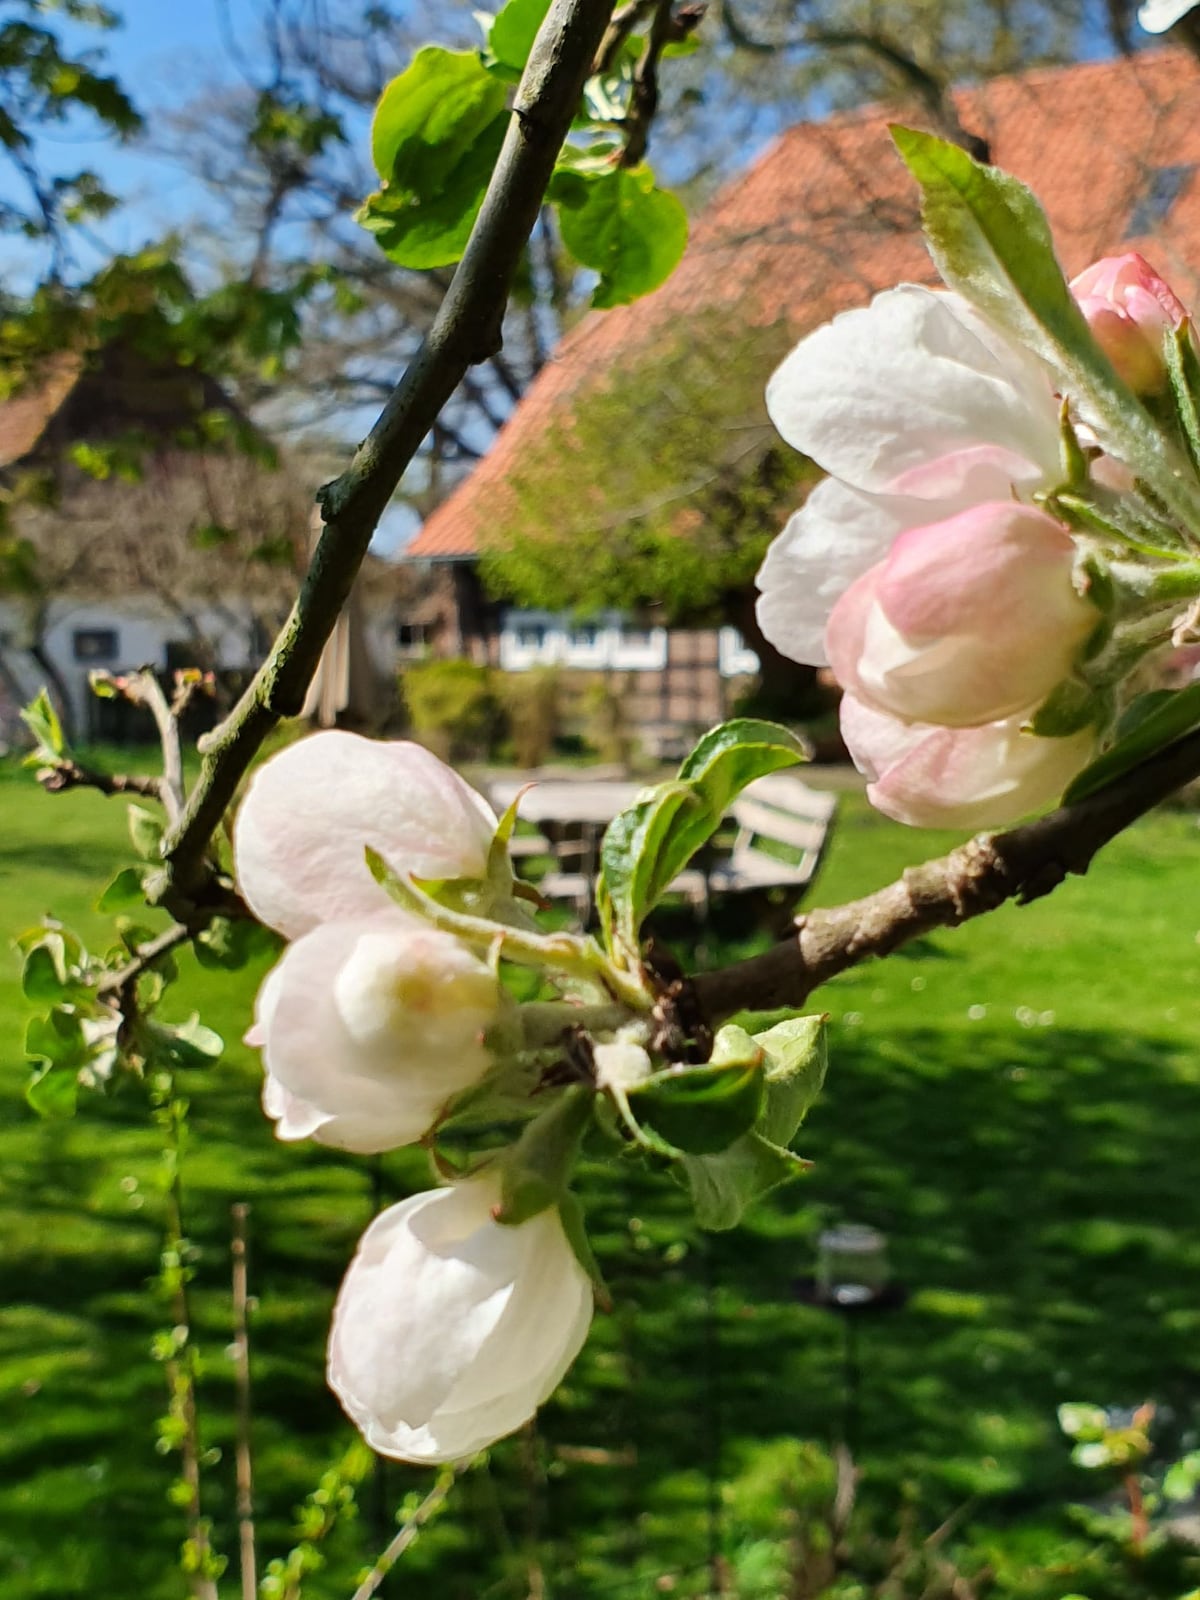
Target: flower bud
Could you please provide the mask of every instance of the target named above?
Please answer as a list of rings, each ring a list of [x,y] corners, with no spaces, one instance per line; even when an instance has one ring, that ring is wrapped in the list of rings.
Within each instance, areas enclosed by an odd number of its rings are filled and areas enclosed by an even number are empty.
[[[256,1005],[256,1025],[246,1039],[261,1047],[267,1075],[263,1105],[282,1139],[304,1138],[362,1153],[392,1149],[422,1138],[450,1098],[480,1079],[492,1063],[483,1035],[497,1018],[502,998],[497,976],[453,936],[413,924],[400,911],[385,911],[373,917],[325,923],[291,944],[262,984]]]
[[[483,877],[497,820],[485,800],[446,765],[416,743],[376,741],[334,729],[314,734],[283,749],[256,771],[237,816],[234,835],[235,869],[241,892],[258,918],[288,938],[296,938],[329,919],[366,916],[393,905],[387,893],[371,876],[364,849],[371,845],[395,871],[425,878]]]
[[[860,700],[906,720],[962,727],[997,721],[1042,700],[1069,672],[1098,619],[1096,610],[1074,587],[1075,544],[1063,528],[1044,513],[1010,501],[984,502],[941,522],[901,532],[885,557],[848,587],[831,612],[826,633],[827,657],[840,684]]]
[[[846,694],[841,705],[841,731],[856,766],[869,778],[867,797],[877,809],[896,820],[913,826],[964,829],[1004,826],[1057,800],[1063,791],[1095,753],[1094,729],[1061,738],[1044,738],[1022,731],[1025,717],[1017,716],[975,727],[953,728],[902,722]]]
[[[1121,256],[1102,258],[1072,280],[1070,287],[1098,343],[1123,381],[1137,394],[1157,393],[1165,387],[1167,374],[1164,352],[1165,336],[1184,321],[1186,310],[1167,284],[1138,252],[1131,252]]]
[[[523,1425],[558,1384],[586,1339],[593,1308],[592,1286],[567,1240],[557,1208],[545,1210],[516,1226],[499,1225],[492,1216],[499,1201],[499,1182],[486,1174],[444,1190],[422,1193],[384,1211],[366,1231],[338,1295],[330,1338],[327,1379],[345,1410],[375,1451],[403,1460],[430,1464],[464,1459]]]

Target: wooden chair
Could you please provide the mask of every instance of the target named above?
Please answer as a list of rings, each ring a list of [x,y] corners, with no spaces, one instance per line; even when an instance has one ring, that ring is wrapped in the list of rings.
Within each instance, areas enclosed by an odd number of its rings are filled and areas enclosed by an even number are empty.
[[[737,830],[729,859],[711,869],[708,878],[711,893],[735,893],[753,890],[787,889],[796,891],[795,900],[812,883],[824,857],[837,807],[836,795],[811,789],[798,779],[784,774],[775,774],[755,781],[733,805],[732,814]]]

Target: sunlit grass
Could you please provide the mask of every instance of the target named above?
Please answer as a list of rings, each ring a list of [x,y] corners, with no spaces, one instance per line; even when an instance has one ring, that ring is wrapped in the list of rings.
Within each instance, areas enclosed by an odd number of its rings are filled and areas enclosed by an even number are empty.
[[[887,1524],[905,1486],[913,1486],[926,1528],[971,1498],[956,1548],[1000,1563],[1008,1592],[1042,1593],[1033,1575],[1064,1545],[1061,1504],[1091,1488],[1069,1465],[1053,1412],[1062,1398],[1132,1403],[1151,1396],[1193,1421],[1200,1368],[1197,1103],[1200,1098],[1200,838],[1193,817],[1162,812],[1115,843],[1085,880],[842,976],[817,998],[833,1019],[830,1085],[800,1141],[817,1166],[734,1233],[699,1242],[670,1180],[610,1167],[589,1172],[584,1191],[596,1244],[616,1300],[532,1442],[501,1445],[409,1556],[390,1593],[524,1597],[534,1559],[555,1597],[650,1596],[665,1573],[679,1596],[706,1593],[709,1533],[736,1547],[746,1496],[721,1504],[718,1490],[779,1437],[834,1439],[843,1407],[840,1327],[794,1300],[793,1280],[811,1269],[817,1231],[834,1216],[883,1226],[909,1306],[863,1330],[863,1495]],[[181,1531],[165,1495],[175,1467],[153,1448],[163,1376],[147,1355],[151,1333],[168,1315],[148,1297],[162,1227],[156,1139],[137,1086],[85,1104],[72,1124],[40,1123],[22,1103],[24,1004],[15,960],[1,962],[0,1242],[8,1307],[0,1324],[0,1597],[173,1598],[186,1592],[172,1559]],[[290,1512],[348,1436],[322,1381],[324,1329],[339,1276],[371,1207],[425,1181],[421,1161],[405,1154],[374,1163],[274,1142],[257,1106],[258,1067],[240,1042],[259,972],[227,977],[187,966],[175,1009],[196,1009],[229,1043],[221,1067],[189,1084],[193,1135],[187,1161],[188,1225],[200,1249],[194,1295],[208,1440],[225,1448],[207,1486],[220,1540],[233,1548],[228,1204],[251,1201],[255,1405],[261,1541],[271,1554],[286,1542]],[[0,893],[10,934],[51,911],[88,936],[101,935],[95,895],[128,856],[122,804],[85,793],[43,798],[25,776],[0,768]],[[862,894],[952,841],[890,827],[849,796],[814,904]],[[305,1593],[345,1599],[356,1568],[386,1542],[395,1505],[424,1476],[391,1465],[365,1490],[363,1516],[333,1544],[330,1567]],[[753,931],[722,923],[702,936],[706,962],[753,947]]]

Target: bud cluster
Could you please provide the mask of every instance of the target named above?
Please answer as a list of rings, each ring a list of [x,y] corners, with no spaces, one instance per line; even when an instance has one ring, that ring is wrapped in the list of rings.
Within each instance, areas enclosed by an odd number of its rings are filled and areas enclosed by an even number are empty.
[[[1162,579],[1179,595],[1185,543],[1158,532],[1148,548],[1132,501],[1137,463],[1100,455],[1039,361],[955,293],[904,285],[806,336],[767,387],[768,410],[783,437],[829,473],[771,546],[758,577],[760,622],[769,641],[791,658],[829,668],[842,689],[842,734],[879,810],[914,826],[1000,826],[1052,801],[1093,758],[1112,725],[1124,680],[1147,651],[1170,640],[1174,614],[1162,607]],[[1178,299],[1140,255],[1096,262],[1070,286],[1097,344],[1122,382],[1151,404],[1168,388],[1168,345],[1188,324]]]

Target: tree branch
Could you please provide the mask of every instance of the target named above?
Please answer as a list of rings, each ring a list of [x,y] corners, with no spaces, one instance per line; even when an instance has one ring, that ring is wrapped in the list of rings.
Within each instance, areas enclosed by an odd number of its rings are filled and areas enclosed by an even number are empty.
[[[105,796],[132,794],[162,802],[164,798],[164,779],[153,775],[133,774],[108,774],[83,766],[72,758],[61,758],[38,769],[35,775],[38,783],[50,794],[81,787],[93,788]]]
[[[178,826],[169,835],[157,898],[179,916],[206,877],[208,844],[265,737],[281,717],[296,714],[382,514],[401,477],[469,367],[492,356],[500,348],[502,319],[512,281],[540,210],[543,196],[613,8],[612,0],[553,0],[522,77],[507,135],[472,234],[428,335],[347,471],[319,494],[325,526],[298,598],[267,659],[234,711],[204,742],[202,768]]]
[[[1169,747],[1101,791],[1022,826],[997,834],[982,834],[942,858],[908,869],[898,881],[855,902],[798,916],[795,935],[763,954],[693,980],[694,993],[710,1022],[740,1011],[801,1006],[813,991],[839,973],[872,957],[886,955],[913,939],[938,928],[957,925],[1013,899],[1024,905],[1049,893],[1071,874],[1083,875],[1100,849],[1180,786],[1200,776],[1200,735],[1199,731]]]

